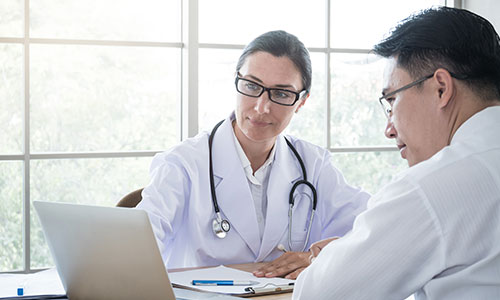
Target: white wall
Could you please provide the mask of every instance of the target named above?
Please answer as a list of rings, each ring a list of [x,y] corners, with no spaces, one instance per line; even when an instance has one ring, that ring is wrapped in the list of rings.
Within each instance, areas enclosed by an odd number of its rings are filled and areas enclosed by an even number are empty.
[[[500,31],[500,1],[496,0],[463,0],[463,8],[467,9],[475,13],[480,15],[490,21],[493,25],[498,34]]]

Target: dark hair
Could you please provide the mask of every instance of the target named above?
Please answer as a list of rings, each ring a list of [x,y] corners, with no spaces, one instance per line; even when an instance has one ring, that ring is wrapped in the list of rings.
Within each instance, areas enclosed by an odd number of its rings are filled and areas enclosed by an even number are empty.
[[[500,39],[490,22],[478,15],[466,10],[446,7],[439,7],[424,10],[405,19],[392,30],[391,35],[375,46],[373,50],[377,54],[384,57],[397,57],[398,66],[402,67],[415,79],[433,72],[438,68],[444,68],[459,76],[465,76],[469,88],[484,100],[500,99]]]
[[[253,53],[261,51],[269,53],[277,57],[286,56],[291,60],[301,73],[303,88],[309,93],[311,88],[312,68],[309,53],[302,42],[295,36],[284,31],[278,30],[265,33],[256,38],[246,46],[238,61],[235,71],[239,72],[247,57]]]

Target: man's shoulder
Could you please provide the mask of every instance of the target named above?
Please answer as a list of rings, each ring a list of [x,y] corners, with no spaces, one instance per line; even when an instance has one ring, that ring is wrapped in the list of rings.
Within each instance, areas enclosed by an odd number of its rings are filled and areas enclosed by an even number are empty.
[[[397,185],[404,182],[416,190],[431,202],[436,202],[443,203],[448,199],[452,201],[463,196],[473,190],[483,190],[488,189],[493,186],[500,188],[500,148],[490,147],[480,147],[470,144],[454,144],[444,148],[429,159],[414,166],[401,173],[393,183]]]

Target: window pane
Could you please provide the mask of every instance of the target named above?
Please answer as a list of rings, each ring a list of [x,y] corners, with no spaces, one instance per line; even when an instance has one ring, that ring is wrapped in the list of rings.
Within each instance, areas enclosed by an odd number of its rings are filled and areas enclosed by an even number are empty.
[[[23,18],[24,20],[23,11],[23,1],[19,0],[0,0],[0,13],[2,14],[0,20],[0,37],[23,37]]]
[[[304,106],[294,116],[285,132],[320,146],[326,147],[326,103],[325,60],[325,54],[317,53],[310,53],[313,71],[311,93]]]
[[[139,47],[73,46],[31,45],[31,145],[34,152],[55,151],[109,151],[165,149],[179,141],[180,66],[180,49]]]
[[[179,42],[181,32],[180,27],[181,5],[180,0],[122,0],[118,1],[112,0],[67,0],[63,1],[43,0],[30,1],[30,27],[32,37],[41,38],[95,39],[100,40],[122,40],[168,42]]]
[[[151,157],[144,158],[83,159],[39,160],[31,161],[31,199],[36,200],[75,203],[108,206],[113,206],[124,196],[132,191],[145,186],[149,180],[148,173]],[[31,246],[32,268],[41,268],[53,265],[49,250],[46,244],[36,212],[32,208],[31,215],[32,219],[31,228]]]
[[[384,37],[398,22],[407,17],[412,13],[421,9],[427,8],[433,5],[445,5],[445,0],[388,0],[383,2],[368,0],[349,1],[341,0],[331,0],[331,46],[335,48],[359,48],[370,49]]]
[[[235,78],[235,70],[237,61],[243,50],[236,50],[200,49],[199,54],[199,123],[200,131],[205,130],[210,131],[217,122],[227,117],[235,109],[236,103],[236,91],[234,82]]]
[[[23,198],[22,193],[23,163],[15,161],[11,162],[0,162],[0,272],[5,271],[23,270],[23,246],[22,242]]]
[[[0,122],[1,126],[0,133],[0,154],[12,154],[16,153],[18,154],[22,152],[22,147],[23,113],[23,66],[23,49],[22,45],[4,44],[0,44]]]
[[[341,170],[348,183],[352,185],[361,187],[365,190],[373,194],[379,191],[381,187],[390,182],[394,176],[408,167],[407,162],[401,158],[398,151],[393,151],[389,152],[377,152],[343,153],[332,153],[332,160],[335,166]]]
[[[381,93],[382,78],[385,61],[373,55],[359,54],[332,54],[331,61],[332,78],[331,83],[331,143],[332,147],[342,146],[394,145],[384,135],[386,119],[382,109],[377,99]]]
[[[273,1],[259,0],[250,1],[219,0],[217,1],[199,1],[199,38],[202,43],[248,44],[254,38],[265,32],[273,30],[284,30],[297,36],[307,47],[325,47],[325,1],[309,1],[305,5],[303,0],[277,0]]]
[[[236,102],[235,98],[237,93],[234,83],[236,63],[241,54],[241,50],[225,50],[201,49],[199,63],[200,63],[199,90],[199,127],[203,130],[210,131],[217,122],[227,117],[235,108]],[[325,105],[326,86],[324,81],[325,75],[324,69],[325,58],[324,54],[315,53],[311,53],[313,73],[311,95],[302,109],[293,118],[286,132],[298,137],[320,145],[325,145],[325,135],[326,113],[324,109]]]

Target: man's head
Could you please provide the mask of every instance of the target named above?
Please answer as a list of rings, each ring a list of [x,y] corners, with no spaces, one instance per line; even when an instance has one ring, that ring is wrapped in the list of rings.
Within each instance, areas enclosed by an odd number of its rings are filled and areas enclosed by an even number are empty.
[[[390,138],[395,138],[402,156],[408,160],[410,166],[427,159],[449,144],[454,133],[462,123],[475,113],[488,106],[500,104],[500,39],[493,27],[487,20],[466,10],[443,7],[423,11],[404,20],[393,30],[390,36],[374,47],[374,52],[389,59],[384,78],[384,88],[381,102],[390,103],[389,121],[385,134]]]

